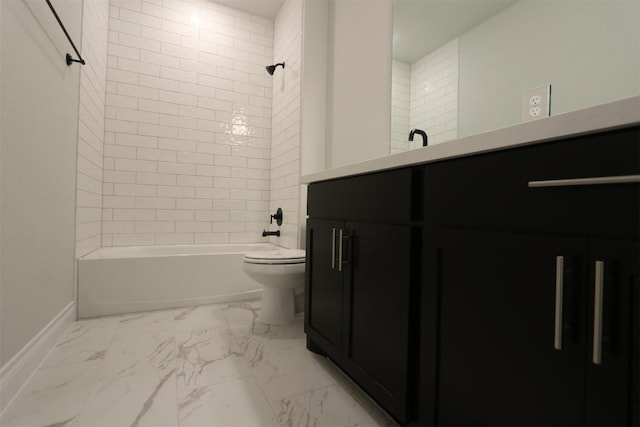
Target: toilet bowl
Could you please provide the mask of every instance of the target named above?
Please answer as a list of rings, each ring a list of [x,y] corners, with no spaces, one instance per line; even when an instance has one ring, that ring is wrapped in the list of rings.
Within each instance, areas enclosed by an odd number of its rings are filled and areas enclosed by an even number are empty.
[[[305,251],[295,249],[279,249],[271,251],[251,252],[246,254],[243,261],[243,271],[257,282],[263,286],[263,298],[258,320],[267,324],[281,325],[291,323],[295,319],[294,289],[303,285],[305,268]]]

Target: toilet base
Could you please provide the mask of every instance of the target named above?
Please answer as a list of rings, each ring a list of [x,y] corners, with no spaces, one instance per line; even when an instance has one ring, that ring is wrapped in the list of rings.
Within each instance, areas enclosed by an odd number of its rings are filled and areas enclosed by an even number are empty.
[[[262,304],[259,313],[258,320],[263,323],[277,325],[285,325],[293,322],[295,318],[295,299],[293,289],[275,289],[265,286],[262,295]]]

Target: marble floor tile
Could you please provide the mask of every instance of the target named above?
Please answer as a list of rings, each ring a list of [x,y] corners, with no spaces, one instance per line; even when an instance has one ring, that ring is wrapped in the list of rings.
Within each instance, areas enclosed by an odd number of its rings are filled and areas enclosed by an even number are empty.
[[[335,384],[337,380],[317,363],[316,357],[306,349],[306,340],[303,333],[301,333],[302,323],[299,319],[292,325],[272,331],[272,336],[253,335],[248,339],[245,356],[252,368],[254,374],[269,401],[276,401],[320,388]],[[291,334],[295,337],[287,336]]]
[[[199,426],[220,427],[275,426],[279,425],[255,378],[252,376],[228,382],[215,384],[199,389],[179,403],[179,409],[180,427],[194,427]]]
[[[154,372],[162,374],[175,369],[175,357],[176,349],[174,331],[172,330],[149,332],[132,335],[126,334],[126,336],[121,335],[116,337],[107,351],[102,369],[100,373],[100,378],[118,377],[141,374],[148,372]]]
[[[53,351],[47,358],[42,367],[51,367],[103,359],[117,329],[119,320],[111,318],[104,318],[102,319],[95,319],[83,320],[75,322],[57,344]]]
[[[0,425],[4,427],[47,426],[55,425],[62,426],[72,421],[79,413],[88,397],[96,378],[101,361],[94,360],[87,362],[39,369],[11,405],[3,414],[0,420]]]
[[[151,372],[123,377],[103,378],[96,382],[89,400],[79,415],[70,423],[68,427],[83,426],[105,426],[114,427],[123,426],[154,427],[178,425],[177,401],[175,383],[175,371],[170,371],[161,375],[155,372]]]
[[[1,427],[25,426],[72,427],[151,426],[308,426],[394,426],[394,422],[351,382],[329,361],[307,351],[302,318],[287,326],[270,326],[257,321],[260,301],[238,302],[124,315],[75,322],[21,393],[0,418]]]
[[[193,388],[199,388],[210,384],[214,384],[252,375],[252,371],[226,323],[209,328],[200,328],[192,330],[185,330],[177,329],[176,334],[177,354],[176,358],[178,395],[184,395],[190,393]]]
[[[337,385],[332,385],[327,387],[316,389],[306,393],[288,398],[272,403],[277,418],[281,425],[286,426],[306,427],[317,426],[347,427],[364,426],[375,426],[379,424],[377,420],[356,401],[353,396]]]
[[[180,308],[174,310],[174,326],[176,331],[187,331],[205,329],[209,329],[217,327],[228,327],[228,325],[222,311],[222,307],[218,305],[205,305],[201,306]]]

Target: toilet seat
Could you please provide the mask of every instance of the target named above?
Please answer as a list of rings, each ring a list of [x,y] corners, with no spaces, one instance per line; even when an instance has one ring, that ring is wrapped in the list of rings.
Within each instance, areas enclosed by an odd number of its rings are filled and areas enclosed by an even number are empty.
[[[306,255],[304,250],[294,249],[277,249],[268,251],[252,252],[245,254],[244,259],[245,262],[253,264],[299,264],[304,263],[306,259]]]

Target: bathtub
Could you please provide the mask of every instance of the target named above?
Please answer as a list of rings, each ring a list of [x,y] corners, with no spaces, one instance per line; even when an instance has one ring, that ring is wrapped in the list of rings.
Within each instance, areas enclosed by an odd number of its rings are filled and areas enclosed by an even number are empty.
[[[262,287],[242,271],[243,255],[248,252],[270,250],[278,248],[268,243],[248,244],[151,246],[121,247],[106,247],[98,249],[78,260],[78,317],[83,318],[160,309],[252,299],[261,297]]]

